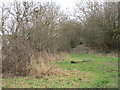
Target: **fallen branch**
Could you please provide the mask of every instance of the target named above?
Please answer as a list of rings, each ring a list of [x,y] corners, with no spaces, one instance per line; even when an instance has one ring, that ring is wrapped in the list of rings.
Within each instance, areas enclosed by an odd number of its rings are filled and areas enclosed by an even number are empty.
[[[47,75],[49,72],[54,66],[54,63],[43,75],[37,76],[35,77],[37,78],[41,78]]]
[[[46,72],[44,75],[46,75],[48,72],[49,74],[49,72],[54,66],[53,64]]]
[[[71,61],[71,63],[73,63],[84,62],[93,61],[91,60],[79,60],[77,61]]]

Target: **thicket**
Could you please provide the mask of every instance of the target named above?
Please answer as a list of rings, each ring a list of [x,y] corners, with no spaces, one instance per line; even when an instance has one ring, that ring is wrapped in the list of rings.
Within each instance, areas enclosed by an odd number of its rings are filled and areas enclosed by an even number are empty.
[[[98,50],[99,51],[109,52],[113,51],[117,51],[119,44],[120,46],[119,41],[119,34],[118,34],[120,31],[118,28],[118,3],[116,2],[106,2],[102,3],[98,2],[90,2],[84,3],[84,6],[79,0],[76,4],[76,16],[83,24],[83,28],[82,37],[89,48],[90,47],[91,47]],[[82,18],[83,17],[85,18]]]
[[[118,29],[118,3],[105,3],[89,2],[82,4],[84,3],[78,2],[76,3],[76,7],[74,15],[75,19],[72,19],[67,15],[62,12],[59,6],[52,2],[45,3],[27,2],[17,2],[17,1],[13,3],[3,4],[2,4],[0,16],[1,16],[1,29],[3,45],[2,50],[3,58],[2,63],[3,73],[11,73],[11,74],[24,76],[29,74],[31,69],[31,57],[36,53],[40,53],[45,52],[55,54],[55,53],[67,51],[70,52],[72,48],[74,48],[81,44],[83,44],[90,48],[93,48],[98,50],[99,51],[103,51],[108,52],[113,51],[118,49],[119,41],[118,43],[119,37],[118,33],[120,32]]]

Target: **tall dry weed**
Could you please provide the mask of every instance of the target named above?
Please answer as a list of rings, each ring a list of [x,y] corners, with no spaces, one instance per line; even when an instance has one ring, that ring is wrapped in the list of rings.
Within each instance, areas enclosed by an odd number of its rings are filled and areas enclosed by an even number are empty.
[[[32,64],[31,74],[35,76],[37,78],[41,78],[45,76],[53,75],[54,74],[58,75],[60,72],[63,73],[65,72],[61,71],[61,69],[54,63],[57,61],[64,60],[65,58],[64,54],[65,55],[66,54],[59,53],[61,54],[52,54],[45,52],[37,55],[35,55],[30,59],[32,59],[31,62],[32,60],[31,64]]]

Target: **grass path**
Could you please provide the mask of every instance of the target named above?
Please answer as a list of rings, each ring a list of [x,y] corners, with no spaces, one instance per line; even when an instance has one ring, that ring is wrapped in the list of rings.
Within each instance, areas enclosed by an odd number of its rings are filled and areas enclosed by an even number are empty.
[[[116,57],[111,57],[98,55],[86,54],[80,54],[82,55],[76,54],[70,54],[69,57],[70,58],[66,61],[59,63],[60,66],[66,69],[71,70],[79,70],[80,72],[84,72],[88,73],[88,72],[93,74],[94,78],[92,80],[92,77],[89,83],[87,83],[83,84],[77,87],[82,87],[80,88],[86,87],[93,88],[104,87],[102,88],[111,87],[118,87],[118,58]],[[70,64],[69,65],[70,61],[75,60],[80,60],[83,59],[92,59],[92,61],[88,62],[82,62],[75,64]],[[88,76],[89,78],[89,75]]]
[[[55,63],[64,70],[65,70],[67,74],[59,75],[54,75],[42,78],[43,79],[38,79],[33,76],[24,77],[20,77],[14,78],[3,79],[3,87],[14,88],[12,87],[23,88],[58,88],[117,88],[118,86],[118,58],[116,57],[111,57],[98,55],[86,54],[69,54],[68,57],[69,58],[63,61]],[[88,62],[82,62],[74,64],[71,64],[70,61],[73,60],[80,60],[82,59],[92,59],[92,61]]]

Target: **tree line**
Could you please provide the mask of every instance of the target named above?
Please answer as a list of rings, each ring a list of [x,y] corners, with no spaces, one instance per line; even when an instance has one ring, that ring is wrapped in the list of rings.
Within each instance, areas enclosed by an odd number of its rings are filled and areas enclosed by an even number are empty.
[[[1,23],[0,28],[2,35],[3,45],[2,50],[3,56],[5,56],[4,60],[2,61],[3,67],[3,72],[8,72],[13,73],[16,75],[26,75],[30,72],[29,71],[28,67],[30,63],[30,58],[34,53],[43,52],[45,51],[49,53],[54,53],[67,51],[70,52],[72,48],[74,48],[81,44],[83,44],[90,48],[93,48],[99,51],[103,51],[108,52],[117,50],[118,48],[119,42],[118,44],[119,37],[118,33],[120,32],[118,28],[118,3],[114,2],[107,2],[103,3],[97,2],[88,2],[84,3],[79,1],[76,2],[76,7],[74,11],[74,15],[75,19],[71,19],[68,15],[64,14],[64,13],[56,3],[52,2],[40,3],[42,2],[18,2],[16,1],[12,3],[3,3],[1,7],[0,19]]]

